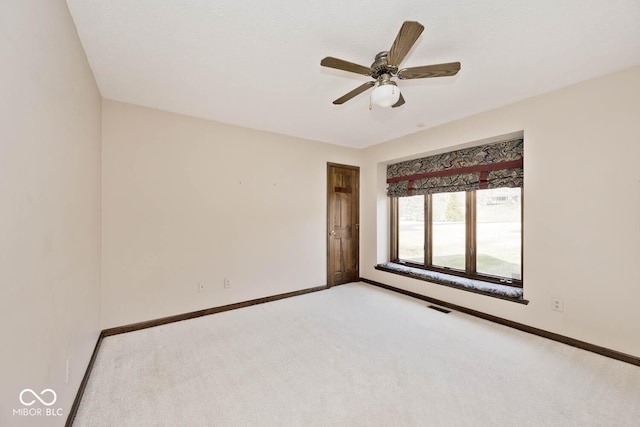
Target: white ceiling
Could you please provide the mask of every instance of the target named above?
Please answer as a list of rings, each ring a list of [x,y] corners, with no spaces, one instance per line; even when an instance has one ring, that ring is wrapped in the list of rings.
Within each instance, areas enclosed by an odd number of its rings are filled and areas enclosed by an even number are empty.
[[[257,129],[358,148],[372,145],[604,74],[640,64],[640,0],[405,0],[398,2],[375,0],[66,0],[103,97],[111,99]],[[418,20],[426,29],[401,66],[405,67],[460,61],[463,67],[457,76],[398,82],[407,103],[396,109],[369,108],[369,91],[338,107],[331,102],[371,78],[319,66],[322,58],[330,55],[369,67],[378,51],[388,50],[404,20]]]

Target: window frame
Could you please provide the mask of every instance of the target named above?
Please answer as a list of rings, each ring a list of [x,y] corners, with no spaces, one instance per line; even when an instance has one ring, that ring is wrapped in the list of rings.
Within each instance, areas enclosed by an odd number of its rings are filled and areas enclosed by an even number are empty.
[[[521,222],[520,243],[520,279],[509,278],[480,273],[476,272],[476,228],[477,224],[476,205],[476,190],[465,191],[465,225],[466,229],[465,262],[465,271],[446,267],[432,265],[432,235],[433,219],[432,194],[423,195],[424,201],[423,207],[424,211],[424,262],[420,263],[399,259],[399,197],[390,197],[390,262],[431,271],[515,287],[523,288],[523,284],[524,220],[524,190],[520,187]]]

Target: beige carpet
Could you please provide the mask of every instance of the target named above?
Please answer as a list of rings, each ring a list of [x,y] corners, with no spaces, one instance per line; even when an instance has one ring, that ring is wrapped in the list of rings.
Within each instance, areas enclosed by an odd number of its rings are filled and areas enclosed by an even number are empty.
[[[465,426],[640,426],[640,368],[459,313],[444,314],[425,307],[427,303],[364,284],[350,284],[315,293],[126,334],[105,338],[73,426]]]

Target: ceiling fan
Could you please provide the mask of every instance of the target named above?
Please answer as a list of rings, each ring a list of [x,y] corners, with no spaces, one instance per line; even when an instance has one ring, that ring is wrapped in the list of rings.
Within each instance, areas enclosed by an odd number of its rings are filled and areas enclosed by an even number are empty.
[[[413,46],[424,29],[423,25],[416,21],[405,21],[402,26],[390,50],[381,52],[376,55],[374,61],[370,67],[360,65],[333,57],[326,57],[321,60],[321,66],[333,68],[372,77],[375,81],[367,82],[337,99],[332,104],[342,104],[369,89],[376,86],[371,96],[371,103],[384,107],[398,107],[406,103],[396,83],[391,79],[396,76],[399,80],[452,76],[460,70],[460,62],[455,62],[422,66],[399,69],[399,65]]]

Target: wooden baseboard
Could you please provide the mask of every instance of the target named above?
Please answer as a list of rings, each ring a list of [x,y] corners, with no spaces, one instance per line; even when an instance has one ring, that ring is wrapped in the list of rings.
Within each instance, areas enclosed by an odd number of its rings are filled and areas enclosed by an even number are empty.
[[[92,355],[66,421],[65,427],[71,427],[77,414],[81,400],[85,390],[99,350],[102,340],[106,337],[167,324],[231,310],[237,309],[297,296],[328,289],[327,285],[310,288],[242,302],[221,306],[196,311],[128,325],[106,329],[101,331]]]
[[[185,320],[222,312],[246,307],[301,295],[327,289],[327,286],[321,286],[310,288],[256,299],[227,305],[210,308],[192,312],[137,323],[106,329],[102,332],[107,336],[110,336],[139,330]]]
[[[360,278],[360,281],[385,289],[435,304],[444,307],[500,324],[529,333],[559,342],[621,361],[635,365],[640,366],[640,357],[631,355],[561,335],[537,328],[488,314],[433,298],[398,288],[378,282],[364,278]]]
[[[96,358],[104,336],[104,330],[99,335],[91,357],[75,398],[72,405],[65,424],[65,427],[71,427],[78,411],[82,397],[86,388],[91,372],[95,363]]]

